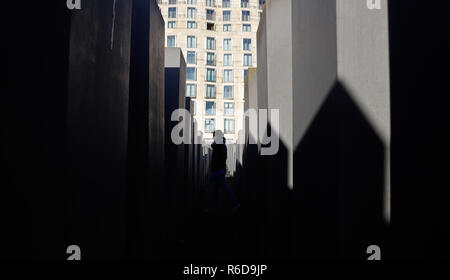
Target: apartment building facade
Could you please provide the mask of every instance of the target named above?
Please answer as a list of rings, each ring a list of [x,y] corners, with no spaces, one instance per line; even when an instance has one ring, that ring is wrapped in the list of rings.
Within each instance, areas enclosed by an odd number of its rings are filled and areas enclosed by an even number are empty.
[[[203,132],[203,137],[208,143],[213,137],[213,131],[222,129],[228,142],[235,142],[244,127],[244,80],[248,68],[253,68],[257,66],[256,33],[264,5],[265,0],[157,0],[166,25],[166,47],[180,47],[187,61],[186,78],[186,96],[192,97],[194,103],[191,113],[197,122],[199,131]]]

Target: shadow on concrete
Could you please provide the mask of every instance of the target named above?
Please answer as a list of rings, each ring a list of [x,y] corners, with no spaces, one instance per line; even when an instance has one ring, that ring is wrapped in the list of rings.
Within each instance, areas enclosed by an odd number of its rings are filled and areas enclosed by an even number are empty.
[[[382,214],[383,204],[385,147],[371,125],[357,106],[344,86],[338,82],[331,91],[294,153],[294,189],[295,233],[293,257],[297,258],[318,259],[367,259],[366,250],[369,245],[377,245],[384,248],[385,225]]]

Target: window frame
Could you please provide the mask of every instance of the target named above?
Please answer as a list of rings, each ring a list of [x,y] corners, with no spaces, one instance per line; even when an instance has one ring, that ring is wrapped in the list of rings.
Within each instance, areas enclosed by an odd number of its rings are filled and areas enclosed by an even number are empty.
[[[187,12],[186,17],[189,19],[196,19],[197,17],[197,9],[194,7],[187,7]]]
[[[234,102],[224,102],[224,115],[227,116],[234,116],[235,112],[234,107]]]
[[[168,7],[168,18],[177,18],[177,7]],[[173,15],[173,11],[175,11],[174,16]],[[171,11],[172,9],[172,13]]]
[[[186,67],[186,80],[189,81],[197,81],[197,71],[196,67]],[[194,77],[193,79],[189,79],[188,74],[188,70],[190,70],[193,69],[194,71]]]
[[[232,39],[230,38],[224,38],[223,41],[223,51],[232,51]],[[228,42],[229,40],[229,44],[226,45],[225,42]],[[229,48],[226,48],[226,46],[229,46]]]
[[[167,44],[166,42],[167,47],[172,47],[176,47],[176,35],[168,35],[167,38]],[[169,38],[173,38],[174,39],[173,42],[174,42],[173,45],[174,46],[170,45],[169,44]]]
[[[197,55],[196,51],[186,51],[186,63],[188,64],[192,64],[196,65],[197,63]],[[194,61],[195,62],[190,62],[190,61],[189,57],[193,57],[192,56],[193,53]]]
[[[223,82],[226,83],[233,83],[234,81],[234,74],[233,69],[224,69],[223,72]],[[226,75],[230,73],[231,73],[231,75]],[[228,79],[229,77],[230,79],[230,80]]]
[[[186,97],[196,98],[197,94],[197,85],[192,83],[187,83],[186,86]],[[194,93],[192,96],[192,92],[191,88],[193,88]],[[188,93],[189,91],[189,95]]]
[[[213,133],[215,130],[215,119],[213,118],[205,118],[205,122],[204,123],[205,127],[204,127],[205,129],[205,133]],[[212,126],[212,129],[207,129],[207,127],[209,127]],[[208,124],[206,123],[209,122]]]
[[[214,101],[205,101],[205,116],[216,116],[216,102]],[[212,112],[208,112],[208,105],[211,105],[212,103]]]
[[[227,134],[234,134],[235,132],[235,120],[230,118],[224,118],[224,133]],[[232,125],[232,130],[228,130],[227,123],[231,123]]]
[[[193,49],[197,48],[197,43],[196,36],[194,35],[187,35],[187,39],[186,46],[188,49]],[[192,44],[193,42],[194,47],[190,47],[190,46],[189,42],[191,41]],[[191,39],[192,39],[194,40],[190,40]]]
[[[213,37],[206,37],[206,49],[209,50],[216,50],[216,39]],[[212,42],[213,46],[213,48],[210,48],[210,42]]]
[[[227,100],[231,100],[234,99],[234,87],[231,85],[224,85],[224,93],[223,98]],[[231,96],[229,96],[225,95],[229,92],[231,92]],[[230,88],[231,90],[232,91],[227,91],[226,88]]]
[[[243,66],[246,67],[251,67],[253,64],[253,58],[252,54],[245,53],[244,55],[243,53]],[[250,62],[248,65],[248,58],[250,58]]]
[[[216,87],[215,85],[207,84],[206,85],[205,99],[216,99],[217,94]],[[212,92],[214,94],[208,94]],[[209,89],[212,89],[210,92]]]

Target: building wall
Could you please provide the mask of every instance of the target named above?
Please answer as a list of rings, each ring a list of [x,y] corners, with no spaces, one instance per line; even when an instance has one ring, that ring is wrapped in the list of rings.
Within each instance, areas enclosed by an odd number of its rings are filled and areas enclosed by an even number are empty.
[[[257,67],[256,44],[256,33],[258,26],[260,9],[259,0],[249,0],[249,8],[241,8],[241,4],[240,0],[231,0],[231,8],[222,8],[222,0],[215,0],[215,7],[206,7],[206,0],[198,0],[193,2],[197,4],[186,4],[188,1],[177,1],[177,4],[168,4],[169,0],[158,1],[166,24],[166,46],[167,44],[167,36],[176,35],[176,47],[180,47],[183,51],[184,56],[187,57],[187,51],[192,49],[187,49],[186,41],[188,35],[196,36],[197,46],[191,51],[196,51],[196,56],[197,60],[195,66],[188,63],[187,67],[194,67],[197,69],[196,74],[196,81],[187,81],[188,84],[195,84],[197,87],[197,93],[194,99],[195,103],[195,117],[199,124],[199,129],[204,132],[204,119],[210,117],[205,115],[206,89],[206,84],[216,85],[216,98],[212,100],[216,102],[216,116],[211,116],[215,121],[216,129],[224,130],[224,117],[236,120],[234,133],[224,135],[225,137],[233,142],[237,140],[239,131],[243,129],[244,95],[244,69],[249,68],[243,65],[243,53],[252,54],[252,67]],[[206,37],[212,37],[216,39],[216,50],[212,52],[216,54],[216,66],[211,68],[216,68],[216,82],[212,83],[206,82],[206,53],[210,51],[206,49]],[[193,7],[197,8],[197,14],[196,19],[192,19],[197,22],[197,29],[187,29],[187,21],[192,20],[187,18],[187,7]],[[224,102],[234,102],[234,116],[224,116]],[[233,83],[223,83],[223,73],[224,69],[233,69]],[[230,85],[234,86],[233,93],[233,100],[228,100],[224,99],[224,85]],[[233,67],[223,66],[223,53],[232,54],[233,58]],[[223,51],[223,38],[232,38],[232,51]],[[212,21],[206,20],[206,9],[213,9],[216,13],[216,20]],[[251,51],[243,51],[243,38],[248,38],[252,40]],[[177,7],[177,19],[171,19],[168,18],[168,7]],[[241,10],[246,10],[250,11],[250,21],[244,23],[241,19]],[[231,21],[225,23],[222,19],[222,11],[231,10]],[[242,32],[242,23],[251,24],[251,32]],[[206,30],[206,22],[215,23],[215,31]],[[232,24],[232,32],[223,32],[223,24]],[[176,21],[176,28],[168,28],[168,21]],[[205,133],[204,139],[212,139],[212,133]]]

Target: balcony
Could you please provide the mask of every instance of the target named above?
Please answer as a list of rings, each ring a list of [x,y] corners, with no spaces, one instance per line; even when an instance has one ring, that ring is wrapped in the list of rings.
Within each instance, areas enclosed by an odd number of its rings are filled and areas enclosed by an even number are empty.
[[[210,66],[216,66],[216,62],[215,58],[208,58],[206,62],[207,65]]]
[[[216,29],[215,24],[213,23],[207,23],[207,30],[211,31],[215,31]]]
[[[208,12],[212,10],[208,10],[206,14],[206,19],[211,21],[215,21],[216,19],[216,15],[214,11],[210,12]]]

